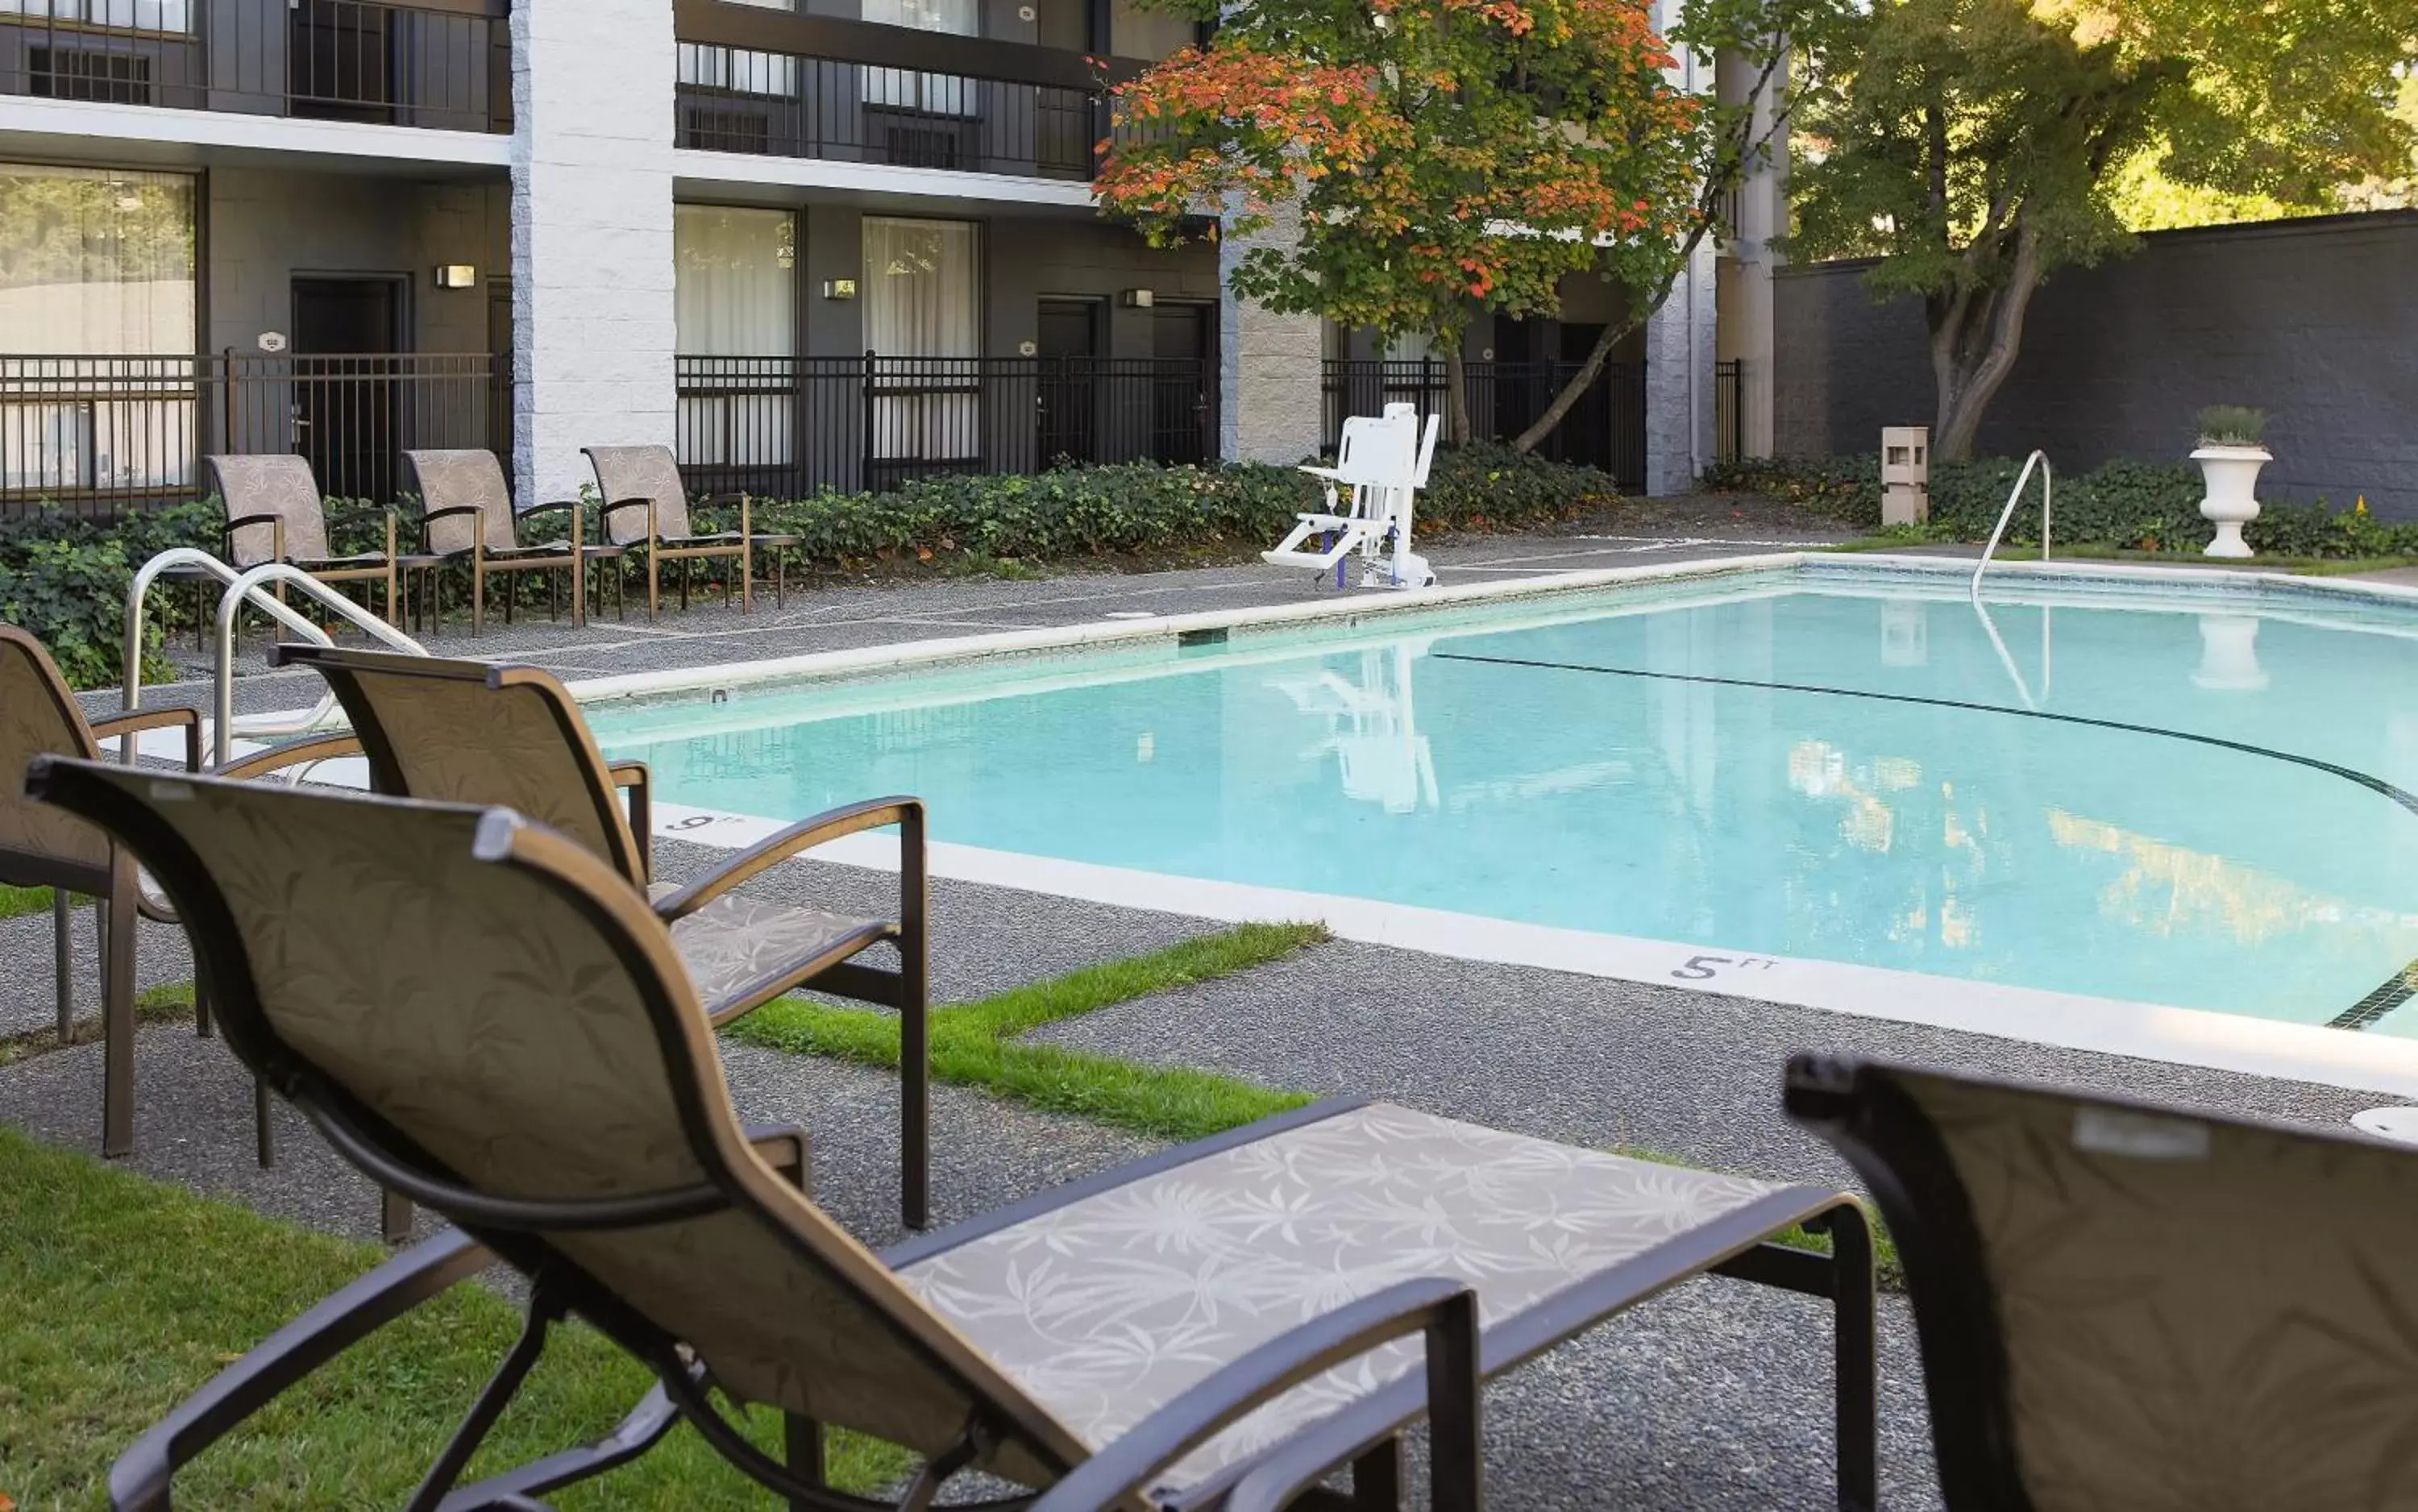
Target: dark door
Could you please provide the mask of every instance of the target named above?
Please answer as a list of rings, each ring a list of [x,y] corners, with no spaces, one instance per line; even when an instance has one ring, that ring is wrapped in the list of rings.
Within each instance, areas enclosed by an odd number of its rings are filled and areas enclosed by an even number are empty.
[[[1153,310],[1155,371],[1153,380],[1151,456],[1166,464],[1204,463],[1214,451],[1214,439],[1209,434],[1214,411],[1210,392],[1214,370],[1212,308],[1205,304],[1160,304]]]
[[[488,348],[491,365],[487,394],[485,445],[497,455],[506,478],[513,478],[513,384],[514,313],[513,284],[509,278],[496,277],[488,279]]]
[[[397,277],[297,278],[292,284],[295,450],[310,459],[323,493],[330,496],[391,503],[400,434],[404,281]]]
[[[1079,462],[1098,461],[1094,445],[1099,317],[1098,303],[1085,300],[1047,299],[1040,302],[1037,331],[1038,463],[1046,468],[1063,459]]]
[[[297,117],[389,123],[394,121],[393,20],[388,7],[351,0],[292,0],[288,57],[290,113]]]

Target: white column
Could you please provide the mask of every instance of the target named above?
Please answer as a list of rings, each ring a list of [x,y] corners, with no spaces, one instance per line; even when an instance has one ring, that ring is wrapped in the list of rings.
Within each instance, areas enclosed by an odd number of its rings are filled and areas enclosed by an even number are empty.
[[[1748,456],[1769,456],[1774,450],[1776,359],[1774,273],[1786,258],[1772,243],[1786,231],[1789,142],[1785,124],[1774,125],[1778,98],[1788,83],[1784,61],[1756,98],[1751,142],[1762,145],[1750,159],[1737,196],[1732,237],[1722,250],[1728,264],[1719,315],[1719,359],[1740,363],[1741,450]],[[1716,69],[1720,97],[1725,104],[1742,104],[1762,79],[1762,69],[1741,56],[1723,55]]]
[[[1645,337],[1646,431],[1646,485],[1649,496],[1660,496],[1691,491],[1704,465],[1714,456],[1714,372],[1718,318],[1716,248],[1707,237],[1674,284],[1667,301],[1647,321]],[[1670,76],[1674,85],[1701,94],[1712,86],[1711,69],[1691,53],[1680,52]],[[1657,22],[1666,36],[1678,20],[1684,0],[1658,0]]]
[[[1222,236],[1219,242],[1220,312],[1221,455],[1227,460],[1293,465],[1317,453],[1324,444],[1323,390],[1324,327],[1317,315],[1279,315],[1233,297],[1229,281],[1234,266],[1248,248],[1269,242],[1283,244],[1297,236],[1297,221],[1290,209],[1279,210],[1275,224],[1251,238]]]
[[[516,482],[526,499],[572,497],[588,476],[579,449],[597,444],[671,444],[675,438],[675,341],[672,177],[676,49],[671,6],[664,0],[515,0],[512,16],[516,127],[513,178]]]

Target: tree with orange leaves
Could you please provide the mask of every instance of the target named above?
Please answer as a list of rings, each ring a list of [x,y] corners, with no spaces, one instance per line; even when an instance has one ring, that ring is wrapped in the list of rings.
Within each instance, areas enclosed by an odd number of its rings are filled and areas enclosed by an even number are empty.
[[[1479,310],[1515,318],[1557,313],[1561,281],[1569,273],[1603,272],[1639,295],[1632,327],[1663,299],[1753,152],[1751,101],[1726,112],[1678,86],[1673,45],[1761,47],[1763,88],[1780,76],[1778,34],[1794,15],[1841,0],[1694,0],[1690,26],[1658,35],[1648,0],[1245,0],[1225,9],[1210,43],[1180,52],[1113,91],[1116,124],[1096,185],[1101,205],[1164,246],[1193,233],[1206,215],[1222,214],[1228,233],[1247,237],[1270,225],[1280,206],[1297,211],[1298,237],[1249,246],[1230,272],[1232,294],[1280,313],[1315,313],[1349,326],[1432,338],[1446,355],[1453,435],[1469,435],[1460,361],[1462,333]],[[1611,331],[1549,419],[1553,423],[1590,382],[1620,332]],[[1531,447],[1551,432],[1550,422],[1521,440]]]

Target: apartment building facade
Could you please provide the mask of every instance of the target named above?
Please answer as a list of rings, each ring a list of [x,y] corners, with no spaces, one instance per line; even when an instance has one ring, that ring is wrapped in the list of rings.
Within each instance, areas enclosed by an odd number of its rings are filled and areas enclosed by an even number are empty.
[[[405,446],[486,445],[507,454],[525,498],[576,490],[585,445],[668,443],[698,489],[790,495],[954,470],[1033,471],[1056,460],[1297,459],[1321,446],[1343,412],[1395,396],[1435,402],[1432,354],[1382,353],[1302,317],[1278,317],[1223,298],[1218,238],[1157,251],[1093,208],[1094,147],[1110,130],[1097,78],[1131,73],[1195,38],[1192,23],[1120,0],[0,0],[0,511],[48,503],[99,511],[191,495],[204,451],[294,450],[311,456],[330,494],[390,499]],[[1710,268],[1663,309],[1604,387],[1591,454],[1665,488],[1685,481],[1712,448]],[[1489,430],[1514,425],[1585,324],[1485,326],[1471,334]],[[1613,308],[1620,291],[1580,288],[1572,309]]]

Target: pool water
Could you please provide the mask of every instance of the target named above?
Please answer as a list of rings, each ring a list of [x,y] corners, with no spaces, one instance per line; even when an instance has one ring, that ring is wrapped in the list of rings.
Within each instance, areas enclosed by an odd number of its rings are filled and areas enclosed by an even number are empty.
[[[1657,603],[1608,597],[1583,614],[1430,621],[1414,633],[1094,657],[604,716],[598,728],[613,756],[649,759],[666,802],[786,819],[889,791],[924,797],[936,840],[1164,874],[1380,900],[1522,922],[2417,1036],[2418,1012],[2395,982],[2418,951],[2418,621],[2252,612],[2201,599],[1992,604],[1987,621],[1957,592],[1768,575]]]

